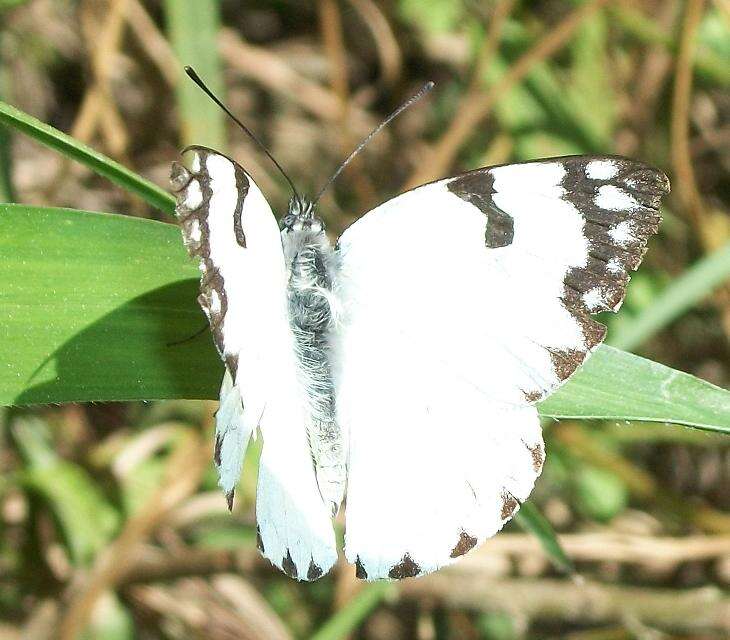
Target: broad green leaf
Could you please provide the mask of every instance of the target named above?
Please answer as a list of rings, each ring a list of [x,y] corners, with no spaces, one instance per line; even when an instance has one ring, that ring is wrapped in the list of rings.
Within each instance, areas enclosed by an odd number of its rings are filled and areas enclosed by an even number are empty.
[[[604,345],[597,350],[580,370],[564,386],[538,406],[541,415],[554,418],[609,419],[632,421],[667,422],[730,433],[730,392],[690,375],[644,358]]]
[[[181,64],[181,77],[176,89],[178,110],[183,145],[202,144],[224,151],[225,141],[224,112],[190,80],[182,74],[182,65],[188,65],[194,68],[211,90],[222,99],[223,84],[217,45],[220,17],[220,0],[166,0],[165,7],[167,30],[173,47]]]
[[[561,546],[550,523],[531,502],[525,502],[520,508],[515,518],[516,523],[527,531],[536,536],[546,554],[557,568],[566,573],[575,573],[575,567]]]
[[[116,215],[0,204],[0,276],[5,284],[0,295],[4,316],[0,338],[0,404],[28,404],[53,402],[216,397],[223,370],[208,334],[174,345],[205,327],[206,319],[197,306],[198,272],[195,263],[186,256],[178,229],[174,225]],[[601,347],[577,374],[539,407],[542,416],[670,422],[730,433],[730,393],[682,372],[609,347]]]
[[[160,187],[146,180],[127,168],[75,139],[10,105],[0,100],[0,124],[16,129],[41,143],[86,166],[93,171],[113,182],[123,189],[137,195],[154,207],[169,214],[173,213],[175,205],[174,198]]]
[[[25,404],[97,399],[192,398],[212,397],[223,373],[208,334],[179,345],[167,346],[191,336],[206,325],[207,319],[196,306],[198,270],[195,263],[187,258],[176,226],[136,218],[59,209],[47,209],[0,204],[0,267],[2,315],[0,357],[0,401],[4,404]]]

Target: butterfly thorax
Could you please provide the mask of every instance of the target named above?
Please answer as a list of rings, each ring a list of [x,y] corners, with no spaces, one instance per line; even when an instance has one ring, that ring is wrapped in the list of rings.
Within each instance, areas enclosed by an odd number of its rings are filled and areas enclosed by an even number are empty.
[[[334,514],[338,509],[344,494],[346,473],[344,439],[335,419],[335,395],[329,356],[330,333],[336,312],[332,287],[335,265],[335,255],[322,221],[314,215],[314,207],[309,203],[292,199],[287,215],[280,222],[282,243],[288,275],[287,294],[289,320],[295,341],[295,347],[299,368],[299,378],[307,403],[307,431],[320,492],[325,503],[331,506]]]

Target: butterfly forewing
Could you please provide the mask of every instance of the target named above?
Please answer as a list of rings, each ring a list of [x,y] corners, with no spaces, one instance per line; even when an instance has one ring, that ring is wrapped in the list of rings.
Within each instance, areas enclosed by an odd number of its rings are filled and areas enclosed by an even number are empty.
[[[370,579],[416,576],[449,563],[497,531],[527,497],[542,466],[544,450],[534,403],[557,388],[602,340],[606,329],[589,314],[619,308],[630,272],[639,265],[648,237],[658,229],[658,202],[669,189],[665,175],[644,165],[621,158],[570,157],[480,170],[420,187],[381,205],[348,228],[339,240],[340,272],[336,290],[342,309],[340,330],[334,345],[338,419],[350,438],[345,552],[360,576]]]
[[[269,206],[250,175],[226,156],[202,147],[192,147],[190,169],[174,164],[171,180],[178,199],[177,211],[188,252],[199,258],[202,275],[199,302],[209,319],[214,340],[226,367],[216,425],[214,460],[219,473],[219,483],[232,504],[234,488],[240,475],[244,451],[255,428],[260,427],[263,439],[257,503],[259,546],[266,557],[291,576],[304,580],[315,579],[327,572],[336,559],[334,535],[329,514],[318,491],[303,419],[303,400],[296,373],[293,342],[286,305],[286,271],[278,225]]]

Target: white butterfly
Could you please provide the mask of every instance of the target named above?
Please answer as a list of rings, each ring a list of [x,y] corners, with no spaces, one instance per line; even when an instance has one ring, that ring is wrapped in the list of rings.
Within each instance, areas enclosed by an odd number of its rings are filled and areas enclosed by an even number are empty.
[[[193,146],[190,170],[175,162],[172,177],[185,243],[202,268],[200,304],[209,318],[215,342],[226,366],[216,421],[215,462],[230,507],[246,446],[257,427],[263,436],[257,496],[258,548],[275,565],[298,580],[314,580],[327,573],[338,558],[331,519],[346,496],[345,554],[359,577],[370,580],[419,576],[449,564],[500,530],[528,497],[546,457],[535,403],[560,387],[604,338],[605,327],[591,318],[591,313],[619,309],[631,271],[639,266],[649,236],[658,230],[660,199],[670,188],[663,172],[624,158],[575,156],[480,169],[415,188],[375,208],[349,227],[333,248],[311,203],[294,197],[279,227],[257,184],[236,162],[211,149]]]

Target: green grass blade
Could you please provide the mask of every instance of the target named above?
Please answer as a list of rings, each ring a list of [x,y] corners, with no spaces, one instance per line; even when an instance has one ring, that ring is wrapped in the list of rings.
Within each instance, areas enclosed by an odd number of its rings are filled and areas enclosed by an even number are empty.
[[[368,583],[355,595],[353,599],[335,614],[316,632],[311,636],[311,640],[338,640],[349,637],[388,594],[396,592],[397,586],[388,582],[377,582],[375,583]]]
[[[192,66],[214,93],[223,99],[223,84],[217,45],[217,36],[220,24],[220,0],[166,0],[165,7],[168,34],[180,64]],[[198,144],[206,145],[224,151],[225,142],[224,115],[221,109],[212,101],[187,77],[182,76],[177,88],[177,101],[179,113],[181,136],[183,145]]]
[[[223,369],[208,333],[182,344],[170,345],[195,334],[207,323],[196,302],[199,271],[185,253],[177,226],[124,216],[14,205],[0,205],[0,277],[5,284],[0,296],[4,321],[0,329],[0,404],[29,404],[54,402],[216,397]],[[543,416],[670,422],[730,433],[730,393],[689,375],[611,347],[602,347],[568,383],[538,407]]]
[[[528,532],[536,536],[543,549],[558,570],[571,574],[576,571],[572,561],[567,555],[560,544],[555,532],[549,522],[531,502],[525,502],[521,506],[515,518],[518,525]]]
[[[164,190],[113,160],[45,123],[0,100],[0,124],[16,129],[44,145],[57,151],[69,158],[79,162],[98,174],[108,179],[123,189],[137,195],[154,207],[169,214],[174,212],[175,202],[173,197]]]
[[[15,201],[15,196],[12,181],[12,159],[11,148],[12,140],[8,128],[0,127],[0,201],[7,202]],[[7,67],[0,67],[0,98],[9,95],[10,83],[10,76]],[[0,33],[0,47],[3,43],[4,34]],[[0,5],[0,11],[2,11],[2,5]]]
[[[710,294],[716,288],[730,277],[730,242],[719,249],[701,259],[670,284],[660,296],[634,320],[620,327],[609,338],[610,344],[621,349],[635,349],[667,325]]]

